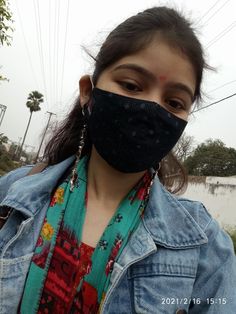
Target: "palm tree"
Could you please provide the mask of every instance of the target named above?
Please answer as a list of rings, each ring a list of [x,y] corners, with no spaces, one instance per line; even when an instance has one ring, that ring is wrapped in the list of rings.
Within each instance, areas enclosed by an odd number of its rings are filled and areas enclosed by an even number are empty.
[[[37,91],[32,91],[29,95],[27,99],[26,105],[29,109],[30,111],[30,115],[26,129],[23,139],[20,149],[19,154],[19,160],[21,155],[22,150],[25,140],[28,130],[31,120],[33,112],[35,112],[41,110],[40,105],[41,102],[42,104],[44,100],[43,98],[44,96],[40,93]]]

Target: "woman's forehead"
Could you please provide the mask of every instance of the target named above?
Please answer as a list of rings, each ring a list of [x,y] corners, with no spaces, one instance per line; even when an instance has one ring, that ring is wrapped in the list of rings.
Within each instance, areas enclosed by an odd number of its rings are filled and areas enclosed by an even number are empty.
[[[172,81],[184,84],[188,86],[194,93],[196,82],[196,76],[194,68],[192,64],[186,56],[177,48],[170,47],[168,44],[162,41],[154,41],[138,52],[123,57],[109,67],[109,72],[124,71],[132,71],[138,73],[151,80],[164,81]]]

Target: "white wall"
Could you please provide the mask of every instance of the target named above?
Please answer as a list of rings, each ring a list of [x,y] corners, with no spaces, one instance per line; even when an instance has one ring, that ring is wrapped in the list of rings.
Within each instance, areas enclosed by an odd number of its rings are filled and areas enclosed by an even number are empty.
[[[222,227],[226,226],[236,227],[236,177],[189,177],[189,184],[187,189],[183,196],[190,199],[195,200],[201,201],[205,206],[214,218],[216,218]]]

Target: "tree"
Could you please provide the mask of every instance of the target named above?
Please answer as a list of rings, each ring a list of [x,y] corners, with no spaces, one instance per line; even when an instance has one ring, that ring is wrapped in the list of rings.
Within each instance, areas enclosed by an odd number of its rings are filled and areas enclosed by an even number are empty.
[[[9,154],[13,157],[14,156],[16,151],[17,151],[18,145],[12,142],[10,147],[9,150]]]
[[[29,109],[30,111],[30,115],[26,129],[23,139],[20,149],[19,154],[19,158],[20,158],[22,150],[25,140],[28,130],[31,120],[33,112],[35,112],[41,110],[40,105],[44,101],[43,96],[43,95],[37,91],[32,91],[29,95],[27,99],[26,105]]]
[[[177,143],[174,148],[173,151],[175,155],[180,161],[184,162],[188,156],[192,153],[194,144],[194,137],[192,136],[190,136],[185,133],[182,134],[184,135],[182,135]]]
[[[2,144],[7,143],[8,143],[9,140],[7,136],[6,136],[2,133],[0,133],[0,176],[11,170],[15,168],[15,165],[11,159],[11,157],[9,153],[6,149],[4,145]]]
[[[231,176],[236,174],[236,151],[234,148],[230,148],[226,147],[224,143],[218,139],[214,140],[210,139],[197,146],[193,153],[188,157],[184,163],[190,175],[215,176]]]
[[[8,137],[3,134],[5,133],[0,133],[0,145],[4,144],[2,143],[7,143],[8,141]]]
[[[10,10],[9,9],[9,5],[7,0],[0,0],[0,46],[3,46],[5,43],[8,47],[11,43],[12,36],[11,38],[10,33],[11,31],[12,33],[13,29],[11,26],[13,22],[12,18],[12,14]],[[0,81],[2,81],[7,80],[7,79],[0,74]]]
[[[0,133],[0,158],[6,151],[6,149],[4,145],[2,145],[8,143],[8,137],[3,134],[5,133]]]

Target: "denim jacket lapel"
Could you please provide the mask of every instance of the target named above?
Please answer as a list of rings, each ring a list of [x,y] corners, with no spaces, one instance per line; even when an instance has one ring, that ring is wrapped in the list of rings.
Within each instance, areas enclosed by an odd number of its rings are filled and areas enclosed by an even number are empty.
[[[31,217],[35,215],[44,205],[50,198],[52,191],[56,187],[57,183],[66,170],[72,163],[75,157],[73,156],[58,164],[51,166],[47,167],[43,172],[33,175],[29,176],[25,176],[18,180],[13,183],[8,191],[6,196],[1,203],[0,206],[8,206],[14,208],[19,211],[27,217]]]
[[[158,179],[156,179],[151,191],[149,202],[145,212],[144,221],[144,225],[156,243],[167,248],[188,248],[201,245],[208,242],[207,236],[187,210],[178,199],[166,190],[161,184]]]

